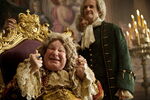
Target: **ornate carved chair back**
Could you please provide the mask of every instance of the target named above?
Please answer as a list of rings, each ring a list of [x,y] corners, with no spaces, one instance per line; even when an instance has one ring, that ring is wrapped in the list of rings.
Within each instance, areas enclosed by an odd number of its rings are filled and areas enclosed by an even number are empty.
[[[41,25],[39,20],[39,16],[34,14],[31,15],[29,12],[29,10],[27,10],[27,14],[23,13],[20,13],[18,16],[18,22],[15,29],[8,29],[9,31],[4,37],[2,32],[0,36],[0,66],[3,78],[4,83],[7,84],[11,79],[12,81],[14,74],[15,76],[16,70],[16,69],[19,63],[23,61],[24,59],[29,57],[29,54],[34,52],[36,48],[38,48],[41,44],[48,36],[51,32],[48,27],[48,24],[45,24]]]

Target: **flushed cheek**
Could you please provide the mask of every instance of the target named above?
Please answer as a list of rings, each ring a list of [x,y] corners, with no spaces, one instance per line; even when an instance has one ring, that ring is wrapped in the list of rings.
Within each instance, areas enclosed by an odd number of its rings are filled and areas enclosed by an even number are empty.
[[[67,58],[66,60],[66,55],[63,55],[61,58],[61,62],[65,67],[66,62]]]
[[[92,14],[94,12],[91,10],[87,10],[86,9],[85,14]]]

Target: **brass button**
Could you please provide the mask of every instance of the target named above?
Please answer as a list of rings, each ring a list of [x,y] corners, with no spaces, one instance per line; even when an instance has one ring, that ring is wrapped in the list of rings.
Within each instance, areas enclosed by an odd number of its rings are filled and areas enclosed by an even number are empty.
[[[111,53],[106,53],[104,54],[109,55]]]
[[[90,59],[91,62],[94,60]]]
[[[92,54],[89,55],[92,56]]]
[[[114,77],[110,77],[109,79],[116,79]]]
[[[106,62],[110,63],[112,61],[109,60]]]
[[[108,46],[108,44],[104,44],[104,46]]]
[[[108,38],[108,36],[104,36],[104,39]]]

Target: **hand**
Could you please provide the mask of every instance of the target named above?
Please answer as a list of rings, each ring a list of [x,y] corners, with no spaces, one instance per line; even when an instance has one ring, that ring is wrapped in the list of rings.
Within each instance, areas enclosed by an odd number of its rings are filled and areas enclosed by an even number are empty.
[[[6,20],[4,26],[3,27],[5,30],[12,29],[16,28],[16,25],[17,21],[15,19],[11,18],[10,18]]]
[[[39,71],[39,68],[42,67],[42,62],[43,64],[42,58],[40,54],[41,53],[38,53],[37,49],[35,54],[30,54],[30,58],[31,68],[31,73],[35,73],[35,72]]]
[[[86,59],[84,59],[80,54],[79,57],[78,56],[77,60],[76,73],[79,78],[83,79],[83,78],[85,75],[84,71],[85,69],[84,65],[85,66],[86,63],[87,65]]]

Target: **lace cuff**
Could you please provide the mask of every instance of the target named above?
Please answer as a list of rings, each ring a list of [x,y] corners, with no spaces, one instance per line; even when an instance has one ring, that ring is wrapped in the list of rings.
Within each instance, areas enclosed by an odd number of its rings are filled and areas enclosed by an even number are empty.
[[[119,97],[119,98],[126,99],[130,99],[134,98],[132,94],[127,90],[123,90],[119,89],[116,93],[115,95]]]
[[[95,76],[92,70],[86,65],[85,66],[85,77],[82,82],[82,94],[81,92],[82,96],[82,97],[85,97],[81,99],[83,100],[93,100],[93,95],[96,95],[98,92],[98,88],[95,82],[96,82]]]

